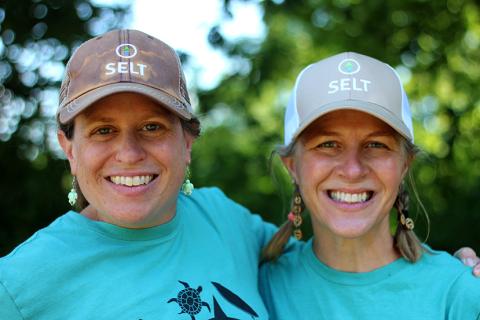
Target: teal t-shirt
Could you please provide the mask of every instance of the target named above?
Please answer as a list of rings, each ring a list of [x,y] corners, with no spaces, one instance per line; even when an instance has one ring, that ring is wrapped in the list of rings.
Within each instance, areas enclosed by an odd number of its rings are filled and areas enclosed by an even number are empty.
[[[49,226],[39,231],[4,258],[0,259],[0,320],[28,319],[81,320],[91,319],[140,320],[177,319],[181,320],[226,319],[269,319],[258,290],[258,267],[260,250],[275,230],[274,226],[263,222],[260,218],[227,198],[220,190],[213,189],[196,189],[190,197],[182,195],[178,198],[177,215],[169,222],[160,226],[139,230],[123,228],[102,222],[93,221],[75,212],[69,212],[60,217]]]
[[[311,239],[301,249],[284,254],[279,260],[262,267],[260,277],[260,288],[272,320],[283,319],[287,320],[298,319],[359,320],[394,319],[409,320],[413,319],[430,320],[450,319],[463,320],[480,320],[480,279],[476,279],[471,273],[471,269],[463,266],[459,260],[443,252],[426,253],[417,263],[411,263],[401,258],[385,266],[370,272],[362,273],[342,272],[331,268],[319,261],[312,249]]]

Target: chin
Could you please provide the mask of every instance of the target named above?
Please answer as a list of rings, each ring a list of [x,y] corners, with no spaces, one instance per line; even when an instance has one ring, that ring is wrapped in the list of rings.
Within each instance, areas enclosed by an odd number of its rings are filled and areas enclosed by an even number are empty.
[[[348,239],[352,239],[359,238],[367,234],[371,228],[369,227],[368,223],[356,221],[356,222],[350,221],[346,223],[337,224],[330,228],[331,232],[337,236],[343,238]]]
[[[114,208],[109,209],[103,217],[103,220],[112,224],[125,227],[131,227],[140,226],[146,222],[147,218],[151,215],[150,211],[144,208],[133,206],[124,205],[118,208]],[[102,219],[102,216],[99,217]]]

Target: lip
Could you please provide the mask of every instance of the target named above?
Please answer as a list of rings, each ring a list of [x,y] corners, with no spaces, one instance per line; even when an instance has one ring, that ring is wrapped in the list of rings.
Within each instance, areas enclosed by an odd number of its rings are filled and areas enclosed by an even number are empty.
[[[335,188],[334,187],[326,189],[326,191],[338,191],[346,193],[352,193],[350,194],[357,193],[370,192],[374,192],[374,190],[370,188],[354,188],[356,189],[350,188]]]
[[[369,206],[375,199],[377,193],[371,189],[356,189],[334,188],[330,188],[322,192],[322,196],[325,197],[328,202],[333,206],[339,209],[346,211],[356,211],[361,210]],[[356,194],[366,192],[371,192],[373,193],[367,201],[363,202],[351,203],[341,202],[334,200],[328,195],[328,191],[332,191],[333,190],[338,191],[346,193]]]
[[[104,176],[104,180],[108,185],[111,188],[116,192],[122,195],[132,197],[138,196],[146,193],[155,186],[160,175],[156,173],[148,172],[150,173],[144,172],[129,172],[127,173],[123,172],[121,173],[114,173]],[[148,184],[136,186],[129,186],[118,184],[113,183],[110,179],[110,177],[115,176],[133,177],[136,176],[148,176],[153,175],[153,178]]]
[[[151,175],[156,176],[160,175],[156,172],[138,171],[133,171],[129,172],[115,172],[107,174],[104,175],[104,178],[107,179],[112,176],[123,176],[127,177],[140,176],[146,176]]]

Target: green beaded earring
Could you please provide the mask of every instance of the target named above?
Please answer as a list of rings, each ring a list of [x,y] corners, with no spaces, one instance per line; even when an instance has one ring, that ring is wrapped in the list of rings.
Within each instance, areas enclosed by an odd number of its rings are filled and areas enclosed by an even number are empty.
[[[68,200],[71,206],[74,206],[78,198],[78,195],[75,188],[75,182],[76,180],[75,175],[72,180],[72,188],[68,194]]]
[[[181,189],[184,194],[188,196],[191,195],[194,189],[194,185],[190,182],[190,171],[189,167],[187,167],[186,172],[185,180],[183,184]]]

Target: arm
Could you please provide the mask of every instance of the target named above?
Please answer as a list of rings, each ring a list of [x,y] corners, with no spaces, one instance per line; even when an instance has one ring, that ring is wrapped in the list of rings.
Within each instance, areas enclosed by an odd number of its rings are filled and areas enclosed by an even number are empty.
[[[269,242],[278,229],[278,227],[271,223],[264,221],[260,215],[256,214],[252,214],[249,210],[226,196],[220,189],[215,188],[211,190],[217,195],[216,198],[218,202],[217,206],[221,208],[226,208],[231,212],[237,212],[239,215],[235,215],[241,222],[244,227],[240,230],[243,230],[245,238],[249,240],[253,245],[259,254]],[[284,252],[295,249],[300,243],[291,237],[285,248]],[[234,215],[229,218],[233,219]]]
[[[13,299],[7,290],[1,282],[0,283],[0,319],[19,320],[23,320],[23,318],[18,309],[18,308]]]

